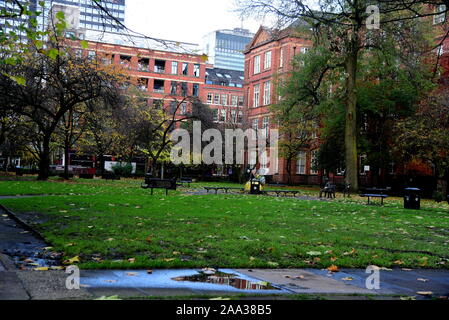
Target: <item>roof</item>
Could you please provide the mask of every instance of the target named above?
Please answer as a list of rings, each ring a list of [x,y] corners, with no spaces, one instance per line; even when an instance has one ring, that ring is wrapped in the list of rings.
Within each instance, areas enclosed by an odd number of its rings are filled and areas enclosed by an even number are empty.
[[[244,71],[240,71],[218,68],[206,68],[206,84],[209,84],[238,87],[243,86],[244,80]]]
[[[310,28],[306,22],[302,20],[299,20],[292,24],[288,27],[283,29],[274,29],[261,26],[255,35],[250,43],[245,47],[244,53],[248,52],[252,49],[274,41],[278,41],[284,38],[288,37],[303,38],[307,38],[304,32],[304,28]]]

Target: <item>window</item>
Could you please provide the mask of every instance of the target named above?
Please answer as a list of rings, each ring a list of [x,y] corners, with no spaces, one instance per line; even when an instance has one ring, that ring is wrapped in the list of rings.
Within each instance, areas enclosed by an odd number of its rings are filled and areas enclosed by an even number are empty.
[[[155,92],[160,93],[164,93],[164,80],[155,79],[154,81],[153,90]]]
[[[212,101],[213,97],[212,93],[208,93],[207,96],[207,104],[212,104]]]
[[[171,84],[171,93],[172,95],[176,95],[177,93],[177,82],[172,81]]]
[[[302,151],[300,152],[299,152],[297,156],[296,167],[296,173],[299,174],[305,174],[306,172],[306,152]]]
[[[194,64],[194,70],[193,72],[195,77],[200,77],[200,65],[198,64]]]
[[[185,102],[184,101],[181,105],[181,114],[184,115],[187,113],[187,103]]]
[[[170,110],[171,114],[174,114],[176,111],[178,106],[176,101],[171,101],[170,104]]]
[[[226,109],[222,109],[221,111],[220,109],[220,122],[226,122]]]
[[[193,89],[192,94],[194,97],[198,97],[199,95],[199,84],[193,84]]]
[[[231,119],[232,123],[236,123],[237,121],[237,112],[234,110],[232,110],[231,113]]]
[[[237,119],[237,123],[242,123],[243,121],[243,113],[244,112],[240,111],[238,113]]]
[[[258,119],[253,119],[252,122],[252,129],[254,129],[257,133],[258,129],[259,123]]]
[[[220,96],[219,94],[215,94],[214,97],[214,104],[218,105],[220,102]]]
[[[165,61],[163,60],[155,60],[154,71],[154,72],[159,73],[165,73]]]
[[[182,74],[184,75],[188,75],[188,63],[183,63],[182,66]]]
[[[280,59],[279,64],[280,68],[282,68],[284,64],[284,50],[282,47],[280,50]]]
[[[94,60],[96,55],[95,51],[88,51],[88,59],[90,60]]]
[[[260,55],[254,57],[254,74],[260,73]]]
[[[183,97],[187,96],[188,92],[188,87],[186,82],[183,82],[181,85],[182,96],[185,96]]]
[[[318,150],[313,150],[311,153],[311,161],[310,168],[311,166],[310,173],[310,174],[314,174],[312,175],[318,174],[318,173],[315,167],[316,167],[317,163],[317,156]]]
[[[227,105],[227,96],[228,95],[224,94],[222,95],[221,96],[221,104],[225,106]]]
[[[258,84],[254,86],[254,94],[253,107],[255,108],[259,106],[260,89],[260,85]]]
[[[271,51],[269,51],[265,53],[264,65],[264,69],[269,69],[271,66]]]
[[[147,58],[143,58],[138,60],[138,71],[142,71],[147,72],[149,71],[149,59]]]
[[[266,81],[264,84],[264,95],[263,102],[264,100],[264,105],[269,105],[271,101],[271,83],[270,81]]]
[[[308,52],[309,50],[309,48],[307,47],[301,47],[300,52],[304,54]]]
[[[436,15],[434,15],[433,22],[434,24],[438,24],[443,23],[446,19],[446,15],[445,10],[446,12],[446,7],[443,3],[443,5],[438,5],[436,9],[436,13],[442,12],[440,14]]]
[[[142,91],[147,91],[148,83],[148,79],[144,78],[140,78],[138,81],[138,89]]]
[[[219,110],[218,109],[214,109],[213,112],[213,120],[214,122],[218,122],[218,114]]]
[[[171,73],[173,74],[177,74],[178,72],[178,62],[174,61],[172,63],[172,69]]]
[[[263,130],[266,138],[267,137],[269,136],[269,117],[267,116],[266,115],[263,119],[262,128],[265,130]]]
[[[243,96],[239,96],[238,99],[238,104],[239,106],[243,106],[244,101],[244,97]]]
[[[231,99],[232,100],[231,105],[233,106],[237,106],[238,104],[238,96],[234,96],[234,94]]]

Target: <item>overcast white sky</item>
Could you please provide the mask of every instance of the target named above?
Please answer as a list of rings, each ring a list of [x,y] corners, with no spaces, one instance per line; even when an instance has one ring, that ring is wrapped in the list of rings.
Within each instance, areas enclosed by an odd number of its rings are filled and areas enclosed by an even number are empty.
[[[232,29],[237,27],[241,27],[241,21],[237,12],[232,12],[234,8],[234,0],[126,0],[126,10],[125,25],[132,30],[149,36],[166,40],[172,40],[181,42],[200,43],[203,36],[208,33],[220,29]],[[252,19],[243,22],[243,27],[255,32],[263,21],[256,21]]]

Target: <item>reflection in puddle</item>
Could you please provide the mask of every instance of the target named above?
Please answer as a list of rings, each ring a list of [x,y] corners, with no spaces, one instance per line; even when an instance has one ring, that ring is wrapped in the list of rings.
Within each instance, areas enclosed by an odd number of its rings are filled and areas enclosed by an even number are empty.
[[[208,274],[201,272],[195,275],[189,276],[178,277],[172,278],[172,280],[179,281],[183,281],[200,282],[217,284],[228,285],[238,289],[249,290],[281,290],[275,287],[264,281],[252,281],[239,278],[235,275],[221,272],[216,272],[212,274]]]

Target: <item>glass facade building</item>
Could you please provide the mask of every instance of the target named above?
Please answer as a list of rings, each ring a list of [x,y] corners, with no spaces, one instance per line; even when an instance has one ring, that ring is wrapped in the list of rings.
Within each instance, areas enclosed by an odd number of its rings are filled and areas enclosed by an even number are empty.
[[[101,0],[100,5],[107,9],[110,16],[105,13],[95,4],[93,0],[29,0],[29,9],[33,12],[42,12],[36,18],[38,24],[36,29],[41,30],[46,29],[49,23],[50,12],[52,8],[65,12],[68,25],[74,29],[95,30],[110,32],[122,32],[124,28],[123,26],[125,19],[125,0]],[[18,28],[20,25],[29,23],[27,15],[20,17],[8,17],[0,19],[0,26],[2,33],[19,32]],[[11,1],[0,0],[0,9],[4,9],[5,11],[19,13],[20,9],[19,5]],[[45,3],[45,7],[40,6],[43,1]],[[28,1],[19,1],[24,4]]]
[[[202,49],[204,53],[208,55],[208,63],[213,64],[215,68],[219,68],[240,71],[244,71],[244,56],[243,52],[246,46],[252,39],[254,34],[246,29],[236,28],[232,30],[218,30],[210,33],[203,37]]]

